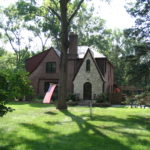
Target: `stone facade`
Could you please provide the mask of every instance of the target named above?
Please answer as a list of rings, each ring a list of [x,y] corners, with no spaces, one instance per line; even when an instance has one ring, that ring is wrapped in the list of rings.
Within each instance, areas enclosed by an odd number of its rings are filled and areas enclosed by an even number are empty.
[[[77,74],[73,82],[74,84],[74,93],[78,95],[79,95],[80,100],[81,99],[83,99],[84,88],[84,84],[88,82],[91,83],[92,87],[91,96],[93,100],[96,96],[97,96],[101,94],[103,91],[103,86],[104,82],[98,70],[97,69],[97,68],[92,57],[91,56],[90,52],[87,52],[87,54]],[[90,72],[86,71],[86,61],[89,60],[90,60]]]

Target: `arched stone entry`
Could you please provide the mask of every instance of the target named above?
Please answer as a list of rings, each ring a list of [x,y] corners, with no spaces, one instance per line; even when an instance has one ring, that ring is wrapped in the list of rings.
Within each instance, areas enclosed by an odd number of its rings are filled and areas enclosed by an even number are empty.
[[[83,87],[83,99],[88,100],[92,99],[92,84],[90,82],[86,82]]]

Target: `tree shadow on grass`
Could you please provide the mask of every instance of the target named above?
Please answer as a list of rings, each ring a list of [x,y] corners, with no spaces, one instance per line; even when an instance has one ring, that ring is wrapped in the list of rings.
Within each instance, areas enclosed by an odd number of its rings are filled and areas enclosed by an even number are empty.
[[[54,107],[54,105],[52,104],[43,104],[42,102],[40,103],[29,103],[30,106],[34,107],[43,108],[50,107]]]
[[[146,119],[148,118],[147,117],[134,115],[129,115],[128,118],[122,119],[123,118],[119,118],[109,115],[110,116],[104,115],[106,116],[100,115],[94,115],[92,118],[92,121],[99,121],[110,122],[114,122],[118,123],[123,127],[127,127],[131,129],[133,128],[134,129],[138,129],[142,127],[145,131],[146,130],[150,131],[150,124],[149,126],[150,121]],[[88,116],[89,115],[83,115],[81,116],[82,118],[85,117],[89,118],[86,120],[89,121],[91,120]]]
[[[1,150],[6,150],[17,149],[16,146],[19,145],[25,144],[25,148],[20,150],[131,150],[130,144],[126,145],[125,145],[118,140],[114,138],[110,138],[104,131],[109,132],[107,131],[112,131],[116,133],[118,132],[118,127],[114,126],[110,126],[106,127],[93,125],[91,122],[94,121],[104,121],[106,122],[110,120],[113,122],[120,123],[120,128],[128,125],[127,122],[128,121],[138,124],[140,123],[142,118],[140,117],[131,116],[127,120],[125,119],[118,118],[111,116],[94,116],[93,120],[88,121],[79,116],[74,115],[74,114],[69,111],[61,111],[64,115],[72,119],[68,121],[62,120],[54,122],[49,122],[51,121],[45,122],[49,127],[57,125],[57,128],[61,128],[63,124],[70,124],[70,129],[73,128],[71,122],[75,123],[78,127],[79,129],[74,132],[69,133],[71,134],[65,133],[61,133],[53,128],[53,129],[45,127],[39,126],[37,124],[21,123],[20,125],[31,132],[31,133],[35,135],[34,138],[29,136],[25,136],[21,137],[17,135],[16,134],[15,132],[10,134],[6,136],[4,135],[6,140],[8,138],[9,142],[8,143],[3,145],[3,147],[0,147]],[[122,132],[128,139],[128,141],[132,144],[137,144],[132,141],[140,136],[141,135],[137,135],[130,133],[123,133],[123,131],[120,131],[119,134]],[[143,123],[140,124],[146,129],[149,130],[149,125],[146,125],[147,122]],[[141,144],[145,144],[150,146],[150,144],[145,140],[140,140]],[[128,127],[131,127],[131,123],[130,126]]]
[[[147,145],[147,147],[150,147],[150,140],[144,140],[140,139],[143,137],[147,137],[149,139],[149,136],[150,134],[146,135],[146,134],[140,132],[135,133],[134,130],[144,131],[148,131],[150,133],[150,124],[149,126],[150,121],[147,120],[146,117],[142,116],[133,115],[129,115],[128,118],[123,119],[112,116],[106,116],[94,115],[94,117],[90,118],[89,115],[85,115],[79,116],[81,117],[76,116],[68,111],[62,111],[64,114],[72,118],[72,120],[76,122],[82,131],[86,131],[87,134],[88,130],[92,130],[95,134],[100,136],[104,138],[104,142],[103,140],[104,144],[106,139],[110,143],[105,143],[111,145],[111,146],[113,150],[114,145],[115,147],[114,149],[124,149],[125,146],[123,145],[119,142],[115,140],[109,139],[110,138],[99,131],[103,128],[106,132],[109,131],[117,133],[122,135],[126,137],[128,141],[129,145],[135,144],[136,145],[138,140],[138,142],[142,145]],[[94,121],[98,121],[111,122],[116,123],[121,125],[116,125],[112,126],[108,125],[102,126],[97,126],[90,123],[89,124],[89,120],[90,122]],[[127,129],[127,131],[122,131],[122,129]],[[86,118],[86,120],[81,119],[83,118]],[[128,147],[127,149],[129,150],[130,148]],[[134,139],[137,139],[137,142],[136,140]],[[134,132],[131,132],[132,131]]]
[[[45,114],[50,115],[57,115],[57,113],[56,112],[48,111],[49,112],[45,112]]]
[[[111,139],[100,132],[90,125],[86,125],[84,128],[82,125],[79,127],[83,128],[78,132],[70,134],[63,134],[46,129],[36,125],[30,124],[23,124],[21,125],[28,129],[35,134],[36,134],[36,139],[35,139],[28,137],[17,137],[16,139],[15,133],[10,135],[9,140],[9,144],[6,145],[2,147],[1,148],[0,146],[1,150],[9,150],[14,149],[16,150],[17,145],[20,145],[25,144],[26,146],[25,148],[28,150],[110,150],[108,149],[115,150],[130,150],[130,148],[125,146],[118,141]],[[88,132],[91,128],[94,132],[93,134],[89,134]]]
[[[27,101],[23,101],[25,102],[9,102],[9,105],[18,105],[22,106],[25,105],[29,105],[33,107],[42,108],[50,107],[54,107],[54,104],[44,104],[41,102],[37,102],[31,101],[33,102]]]

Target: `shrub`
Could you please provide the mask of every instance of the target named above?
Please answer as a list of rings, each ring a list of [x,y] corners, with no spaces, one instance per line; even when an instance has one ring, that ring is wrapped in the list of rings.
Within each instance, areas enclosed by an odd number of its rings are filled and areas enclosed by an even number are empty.
[[[108,103],[109,101],[109,95],[107,93],[103,93],[99,95],[98,95],[96,99],[96,102],[99,103]]]
[[[67,102],[67,105],[71,106],[75,106],[79,104],[77,103],[79,102],[70,100]]]
[[[9,89],[9,90],[11,93],[11,99],[17,99],[22,101],[24,98],[25,97],[29,97],[33,95],[33,89],[31,85],[30,84],[29,78],[28,77],[28,73],[23,70],[13,70],[15,71],[11,71],[7,72],[10,73],[6,76],[8,77],[7,79],[9,83],[8,85]]]
[[[134,94],[133,96],[128,96],[125,102],[126,103],[124,104],[131,105],[132,108],[132,105],[137,105],[137,98]]]
[[[0,75],[0,117],[4,116],[7,112],[9,112],[13,111],[13,109],[9,107],[6,107],[6,102],[8,101],[8,97],[9,93],[8,94],[9,90],[8,92],[8,86],[7,82],[6,77],[2,72]]]
[[[67,101],[71,100],[75,102],[78,101],[79,101],[79,99],[76,94],[71,94],[67,97]]]

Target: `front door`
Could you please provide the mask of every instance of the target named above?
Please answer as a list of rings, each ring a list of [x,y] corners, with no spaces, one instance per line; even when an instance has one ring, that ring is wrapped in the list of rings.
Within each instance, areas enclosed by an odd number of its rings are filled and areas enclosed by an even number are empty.
[[[83,91],[83,98],[86,100],[90,100],[92,97],[92,87],[91,83],[87,82],[84,84]]]

